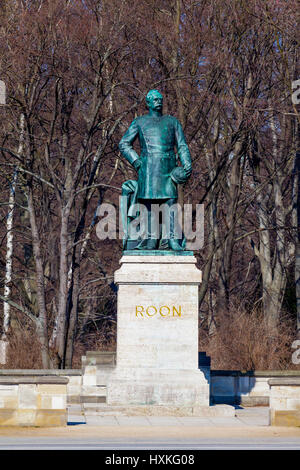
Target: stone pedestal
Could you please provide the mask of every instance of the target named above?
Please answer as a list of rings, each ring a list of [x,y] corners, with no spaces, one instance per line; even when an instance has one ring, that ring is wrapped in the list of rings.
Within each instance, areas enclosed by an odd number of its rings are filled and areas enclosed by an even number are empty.
[[[115,367],[116,361],[116,354],[114,351],[110,352],[106,351],[87,351],[85,356],[82,356],[82,387],[80,399],[81,403],[102,403],[106,402],[106,387],[110,377]]]
[[[63,426],[67,425],[67,402],[66,404],[68,378],[64,377],[35,375],[27,375],[18,374],[0,376],[0,426],[17,426],[42,427]]]
[[[107,405],[118,405],[201,406],[209,406],[209,386],[202,371],[198,370],[198,287],[201,281],[201,272],[195,267],[196,259],[191,252],[183,252],[180,256],[162,253],[158,255],[153,253],[136,255],[132,254],[125,254],[120,261],[121,267],[115,274],[115,282],[118,286],[117,353],[116,367],[110,378],[107,388]]]
[[[300,427],[300,377],[279,377],[268,380],[270,391],[269,422],[273,426],[287,426]]]

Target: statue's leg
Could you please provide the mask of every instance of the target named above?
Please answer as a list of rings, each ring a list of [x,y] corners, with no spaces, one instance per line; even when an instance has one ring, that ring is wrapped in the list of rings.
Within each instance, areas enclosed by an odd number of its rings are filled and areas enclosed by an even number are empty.
[[[179,224],[178,216],[177,203],[177,199],[169,199],[167,202],[168,206],[171,207],[173,206],[172,210],[170,210],[170,234],[168,242],[169,246],[170,249],[174,251],[182,251],[184,250],[183,241],[183,236],[181,228]]]
[[[137,249],[142,250],[153,250],[157,249],[158,244],[159,240],[155,231],[155,227],[157,223],[156,216],[155,212],[151,211],[151,205],[158,202],[151,200],[140,200],[141,203],[146,207],[147,211],[147,229],[143,235],[143,239],[138,245]]]
[[[168,250],[169,248],[170,231],[170,227],[169,224],[165,224],[164,221],[164,215],[163,215],[161,223],[161,238],[159,244],[159,249],[162,250]],[[162,201],[162,204],[166,204],[170,205],[169,202],[169,201],[173,201],[172,204],[175,202],[176,204],[176,199],[166,199]]]

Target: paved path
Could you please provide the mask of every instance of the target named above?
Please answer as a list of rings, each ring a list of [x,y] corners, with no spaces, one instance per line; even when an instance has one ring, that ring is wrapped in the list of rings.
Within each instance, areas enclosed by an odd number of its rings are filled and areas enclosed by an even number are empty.
[[[236,417],[211,417],[207,418],[197,417],[184,417],[162,416],[135,416],[131,417],[119,416],[101,416],[86,413],[86,419],[80,412],[80,405],[74,405],[69,408],[69,424],[84,423],[91,426],[186,426],[209,427],[234,427],[257,426],[268,426],[269,420],[269,412],[268,407],[261,407],[242,409],[236,409]]]
[[[115,450],[187,450],[246,449],[250,450],[263,449],[300,449],[300,428],[280,428],[268,426],[268,408],[250,408],[237,410],[235,418],[209,418],[185,417],[129,417],[107,416],[103,418],[94,416],[88,418],[86,423],[78,407],[74,406],[69,409],[69,426],[58,428],[0,428],[0,450],[8,449],[13,450],[19,449],[44,450],[66,449],[71,450],[107,450],[109,455]]]

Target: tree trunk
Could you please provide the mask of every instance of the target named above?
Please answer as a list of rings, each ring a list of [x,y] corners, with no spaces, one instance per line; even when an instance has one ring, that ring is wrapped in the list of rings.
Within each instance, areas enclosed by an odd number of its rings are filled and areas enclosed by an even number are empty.
[[[70,293],[69,291],[69,301],[71,304],[68,308],[69,312],[69,316],[67,336],[66,342],[65,365],[66,368],[72,368],[72,364],[74,344],[78,314],[79,289],[80,287],[80,272],[79,265],[76,265],[73,273],[72,288]]]
[[[12,269],[13,247],[13,219],[15,199],[15,192],[17,177],[17,171],[15,171],[11,185],[10,191],[10,195],[9,199],[7,220],[6,225],[7,237],[7,241],[6,248],[7,246],[6,257],[6,264],[4,286],[4,297],[9,299],[11,291],[10,285],[12,277]],[[10,321],[10,307],[9,303],[5,302],[3,309],[3,327],[2,340],[5,341],[8,332]]]
[[[47,317],[45,295],[44,276],[40,244],[39,232],[37,227],[35,211],[33,201],[32,189],[29,185],[28,192],[28,209],[29,213],[32,236],[33,251],[34,255],[36,271],[37,299],[39,314],[36,323],[37,332],[41,347],[42,360],[43,368],[49,368],[50,366],[49,350],[48,345],[48,338]]]
[[[14,172],[13,178],[10,189],[10,195],[9,199],[7,220],[6,224],[7,238],[6,265],[4,285],[4,297],[9,299],[11,290],[10,285],[12,277],[12,269],[13,247],[13,220],[15,201],[15,193],[18,173],[16,169]],[[4,303],[3,318],[3,329],[2,340],[6,342],[6,337],[8,332],[10,321],[10,304],[7,302]],[[22,154],[24,145],[24,114],[22,113],[20,117],[20,132],[19,145],[17,153],[19,156]]]
[[[59,280],[59,288],[58,311],[56,334],[55,343],[55,348],[59,368],[65,368],[65,352],[66,330],[67,323],[66,319],[68,292],[68,261],[67,263],[68,255],[68,228],[69,212],[68,208],[61,208],[61,220],[60,243],[60,257]]]
[[[296,190],[295,199],[297,210],[297,231],[296,235],[295,258],[295,283],[296,295],[297,317],[297,339],[300,339],[300,151],[296,152],[295,171],[296,185],[295,183]]]

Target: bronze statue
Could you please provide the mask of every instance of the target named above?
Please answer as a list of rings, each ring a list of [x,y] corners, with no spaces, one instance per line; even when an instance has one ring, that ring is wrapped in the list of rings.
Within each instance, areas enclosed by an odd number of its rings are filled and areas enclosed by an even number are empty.
[[[148,114],[138,117],[134,120],[121,140],[119,146],[122,155],[131,163],[138,173],[138,181],[129,181],[123,184],[123,195],[131,195],[131,202],[139,202],[146,206],[150,215],[151,209],[151,204],[158,204],[167,203],[170,207],[178,201],[177,184],[182,184],[190,177],[192,169],[190,153],[179,121],[174,117],[162,114],[163,102],[163,96],[156,90],[150,90],[146,98],[146,103],[149,110]],[[135,244],[134,249],[169,249],[177,251],[184,249],[182,242],[174,237],[174,212],[170,222],[170,236],[168,241],[155,238],[151,238],[151,229],[144,239]],[[133,147],[133,143],[138,138],[140,146],[140,157]],[[182,167],[177,166],[176,157],[174,147],[176,148]],[[129,243],[126,239],[125,248],[130,249]]]

